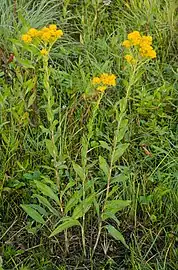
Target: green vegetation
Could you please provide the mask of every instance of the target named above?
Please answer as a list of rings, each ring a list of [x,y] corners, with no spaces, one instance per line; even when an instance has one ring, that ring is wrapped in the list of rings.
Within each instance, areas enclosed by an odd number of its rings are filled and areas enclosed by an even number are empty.
[[[178,252],[178,224],[177,220],[178,198],[178,112],[177,105],[178,95],[177,14],[178,6],[175,0],[129,0],[80,0],[1,0],[0,11],[0,194],[0,270],[28,270],[35,269],[52,270],[93,269],[128,270],[177,270]],[[127,37],[130,32],[132,38]]]

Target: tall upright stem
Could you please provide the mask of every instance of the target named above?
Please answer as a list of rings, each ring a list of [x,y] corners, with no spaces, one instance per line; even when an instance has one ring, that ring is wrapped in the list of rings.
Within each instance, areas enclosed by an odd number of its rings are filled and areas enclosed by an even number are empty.
[[[101,93],[97,101],[94,106],[93,111],[93,113],[89,121],[88,126],[88,134],[85,146],[85,151],[83,156],[82,165],[84,173],[84,175],[82,183],[83,193],[83,203],[85,199],[85,188],[86,176],[87,172],[86,171],[87,155],[90,141],[93,135],[93,128],[94,122],[97,112],[98,109],[102,98],[104,93]],[[84,256],[86,256],[85,238],[85,214],[83,214],[82,232],[82,242],[83,246]]]
[[[45,96],[47,100],[47,111],[46,109],[47,114],[47,118],[50,125],[50,137],[52,144],[54,150],[56,147],[55,143],[54,130],[53,122],[54,118],[52,107],[53,105],[53,97],[49,81],[50,77],[48,65],[48,55],[45,55],[43,59],[44,77],[44,84],[45,92]],[[57,159],[57,155],[56,151],[53,151],[54,168],[55,170],[56,182],[58,189],[59,193],[60,191],[60,180],[58,168]],[[69,248],[68,250],[69,245],[68,240],[67,230],[68,229],[64,230],[65,244],[66,252],[69,253]],[[64,211],[62,203],[62,198],[60,201],[60,206],[61,214],[64,215]]]
[[[136,65],[135,67],[134,65],[132,74],[131,74],[128,86],[126,90],[126,95],[124,99],[123,106],[119,117],[116,131],[114,137],[112,152],[111,157],[109,172],[107,180],[106,194],[101,212],[101,215],[98,226],[98,232],[96,240],[91,257],[93,257],[94,254],[100,238],[102,227],[102,215],[105,209],[106,205],[109,195],[111,178],[112,174],[114,159],[116,149],[117,145],[117,140],[119,133],[122,120],[124,118],[126,111],[128,103],[130,92],[132,86],[134,82],[134,78],[136,70]]]

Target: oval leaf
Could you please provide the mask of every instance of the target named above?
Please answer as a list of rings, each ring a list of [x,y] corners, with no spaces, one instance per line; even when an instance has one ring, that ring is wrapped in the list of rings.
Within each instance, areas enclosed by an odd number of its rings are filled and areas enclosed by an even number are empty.
[[[47,213],[45,209],[44,208],[37,204],[29,204],[29,206],[36,210],[42,215],[47,216]]]
[[[129,145],[129,143],[123,143],[125,144],[120,144],[118,145],[116,150],[114,154],[113,161],[114,162],[116,162],[124,153],[128,147]]]
[[[67,229],[73,226],[79,226],[81,225],[80,222],[74,219],[68,219],[70,220],[66,221],[58,226],[51,234],[49,237],[55,236],[57,234],[65,230],[66,229]]]
[[[78,205],[76,207],[73,212],[72,218],[77,219],[83,216],[90,208],[93,202],[94,198],[94,195],[96,194],[93,194],[87,198],[82,202]]]
[[[28,108],[33,104],[36,98],[36,92],[33,92],[29,99],[28,104]]]
[[[21,206],[26,213],[34,220],[39,223],[44,224],[45,224],[45,222],[42,216],[34,209],[29,205],[21,204]]]
[[[108,230],[108,231],[111,236],[117,240],[121,241],[124,245],[125,247],[129,249],[128,245],[127,245],[123,236],[120,232],[111,225],[108,225],[104,227]]]
[[[50,140],[48,139],[45,140],[46,144],[46,148],[48,149],[49,153],[52,157],[56,157],[58,153],[56,145]]]
[[[100,146],[103,148],[109,150],[107,151],[111,151],[111,147],[108,145],[109,144],[104,141],[98,141],[100,142]]]
[[[127,130],[128,126],[128,119],[123,119],[121,122],[118,136],[117,137],[117,142],[120,142],[123,138]]]
[[[65,213],[66,215],[68,211],[69,212],[79,201],[82,195],[82,190],[78,190],[80,191],[76,191],[73,195],[69,200],[66,205],[65,209]]]
[[[45,195],[49,197],[53,200],[54,200],[59,204],[60,204],[58,196],[57,196],[49,186],[39,181],[35,181],[37,180],[34,181],[39,191],[40,191]]]
[[[99,163],[100,169],[104,172],[105,176],[108,176],[109,174],[109,166],[106,161],[102,156],[99,156]]]
[[[33,197],[38,199],[39,203],[40,203],[46,207],[47,207],[50,212],[57,216],[59,216],[59,212],[51,205],[47,199],[47,198],[44,197],[40,195],[36,194],[34,194]]]
[[[77,164],[74,162],[73,163],[73,167],[77,175],[79,175],[79,176],[81,179],[82,180],[86,179],[85,178],[85,174],[82,167]]]
[[[114,214],[121,210],[130,205],[131,201],[129,200],[110,200],[112,201],[108,201],[106,202],[105,211],[108,212],[112,212],[110,213]]]

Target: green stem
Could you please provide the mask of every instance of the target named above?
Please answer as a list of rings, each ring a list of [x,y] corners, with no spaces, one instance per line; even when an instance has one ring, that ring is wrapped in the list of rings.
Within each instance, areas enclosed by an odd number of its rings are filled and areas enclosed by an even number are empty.
[[[81,226],[82,238],[82,242],[84,255],[86,258],[86,251],[85,238],[85,231],[83,225]]]
[[[56,179],[58,190],[60,190],[60,181],[58,169],[57,162],[57,157],[55,153],[53,157],[54,159],[54,165],[55,169]],[[51,140],[53,144],[54,148],[55,146],[54,136],[54,132],[52,129],[51,134]]]
[[[136,70],[136,67],[134,67],[132,74],[130,78],[129,85],[128,85],[125,98],[126,102],[124,102],[124,106],[122,109],[122,113],[121,111],[120,116],[118,122],[113,144],[112,152],[110,164],[109,175],[108,173],[107,183],[106,194],[105,198],[101,212],[101,216],[102,215],[105,209],[106,205],[109,195],[111,178],[112,174],[114,159],[116,149],[117,145],[117,140],[120,129],[120,126],[123,118],[124,118],[126,111],[130,93],[131,88],[134,82],[134,78]],[[98,232],[95,244],[93,249],[92,256],[92,258],[94,254],[100,238],[102,227],[102,218],[101,218],[98,225]]]
[[[85,214],[83,214],[82,221],[82,240],[83,248],[84,256],[86,256],[86,252],[85,241]],[[82,181],[83,196],[83,202],[84,204],[85,196],[85,185],[86,177],[85,168],[83,168],[84,170],[84,177]]]
[[[92,116],[89,121],[88,128],[88,135],[87,142],[85,148],[85,155],[83,157],[83,162],[84,177],[82,182],[83,194],[83,203],[85,199],[85,188],[86,176],[86,172],[87,154],[88,150],[90,141],[93,135],[93,128],[94,122],[97,112],[98,109],[102,98],[104,93],[102,93],[99,97],[94,107]],[[83,214],[82,232],[82,242],[83,246],[84,256],[86,256],[85,238],[85,214]]]
[[[53,97],[50,85],[49,79],[50,79],[48,63],[49,58],[48,55],[46,57],[45,55],[43,59],[44,77],[44,81],[45,95],[48,102],[47,105],[47,115],[48,121],[50,125],[50,130],[51,134],[50,134],[53,147],[55,148],[54,130],[53,123],[53,109],[52,111],[53,102],[52,104]],[[56,181],[59,193],[60,191],[60,180],[58,168],[57,159],[57,155],[54,151],[53,156],[54,164],[56,180]],[[69,245],[68,240],[67,230],[64,230],[65,244],[66,252],[69,253],[69,248],[68,250]],[[60,209],[63,216],[64,214],[64,210],[62,204],[62,199],[60,199]]]
[[[67,229],[64,230],[65,242],[65,248],[67,255],[69,252],[69,243],[68,238]]]
[[[98,99],[97,102],[96,101],[92,114],[93,112],[92,116],[89,121],[88,128],[88,146],[89,144],[89,143],[92,137],[93,133],[93,128],[94,122],[96,115],[97,112],[102,98],[104,93],[101,93],[101,94]]]

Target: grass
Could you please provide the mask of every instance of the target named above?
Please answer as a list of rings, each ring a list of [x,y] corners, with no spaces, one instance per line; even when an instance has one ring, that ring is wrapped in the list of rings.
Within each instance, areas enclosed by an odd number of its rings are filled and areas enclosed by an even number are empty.
[[[2,0],[0,11],[0,31],[1,37],[0,48],[0,180],[0,269],[16,269],[20,270],[37,269],[126,269],[141,270],[162,269],[166,270],[177,269],[178,251],[177,247],[178,233],[177,221],[178,191],[177,181],[178,175],[177,126],[178,120],[177,107],[178,89],[177,56],[177,1],[139,1],[135,0],[127,1],[108,1],[108,5],[98,0],[78,2],[73,0],[13,1]],[[48,82],[42,60],[37,61],[35,55],[28,53],[28,48],[23,47],[19,37],[31,27],[39,28],[55,22],[64,32],[64,36],[56,42],[50,53],[48,66],[50,89],[46,86]],[[135,30],[153,37],[153,45],[157,53],[157,58],[143,64],[132,80],[132,69],[124,59],[125,51],[122,44],[128,33]],[[92,78],[103,73],[112,73],[117,75],[117,85],[106,90],[102,97],[94,92],[91,82]],[[17,56],[12,63],[6,64],[11,51]],[[129,93],[124,106],[124,102],[127,90]],[[29,67],[30,62],[36,69]],[[52,113],[52,120],[48,111]],[[22,60],[29,59],[28,63]]]

